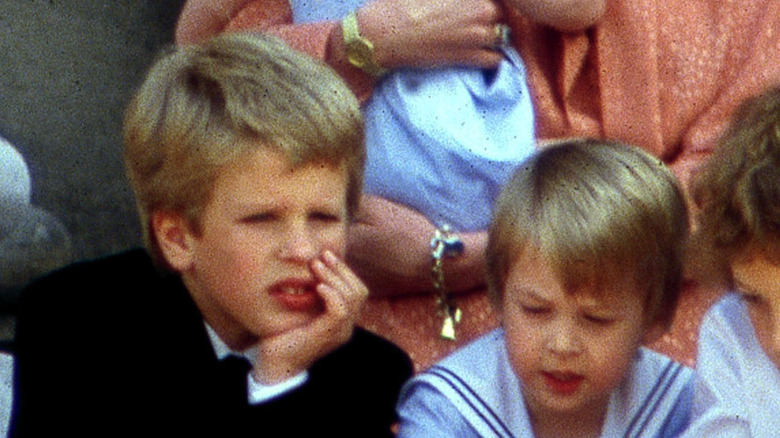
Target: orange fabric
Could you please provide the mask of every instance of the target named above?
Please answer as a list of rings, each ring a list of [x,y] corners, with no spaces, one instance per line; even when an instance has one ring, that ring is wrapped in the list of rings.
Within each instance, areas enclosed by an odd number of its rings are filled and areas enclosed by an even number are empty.
[[[390,340],[391,340],[408,353],[417,372],[424,370],[459,347],[498,326],[498,320],[488,301],[486,291],[482,290],[458,295],[456,301],[463,313],[462,322],[456,326],[457,341],[443,340],[439,335],[442,325],[443,318],[436,314],[436,298],[431,294],[390,298],[370,298],[366,303],[357,324]]]
[[[669,163],[685,187],[698,164],[708,156],[736,106],[745,99],[780,81],[780,2],[773,0],[609,0],[607,12],[600,24],[585,32],[567,35],[533,23],[515,13],[508,17],[516,44],[526,64],[537,120],[537,133],[541,139],[588,135],[620,140],[646,148]],[[499,324],[482,291],[460,297],[465,320],[458,328],[458,343],[439,339],[440,318],[435,315],[433,296],[369,299],[359,323],[395,342],[410,353],[419,372],[449,352]],[[288,0],[258,0],[249,4],[233,21],[228,29],[266,30],[280,36],[297,48],[323,60],[334,22],[293,27]],[[690,284],[686,288],[671,332],[650,346],[692,366],[700,318],[720,293]],[[344,77],[358,96],[365,99],[370,92],[371,83],[357,71]]]
[[[704,0],[700,1],[672,0],[610,0],[606,15],[598,26],[584,33],[567,35],[536,25],[516,14],[510,17],[516,44],[527,65],[537,118],[537,127],[540,138],[592,135],[625,141],[648,149],[669,163],[685,185],[694,166],[708,155],[735,107],[743,100],[780,81],[780,3],[775,0]]]

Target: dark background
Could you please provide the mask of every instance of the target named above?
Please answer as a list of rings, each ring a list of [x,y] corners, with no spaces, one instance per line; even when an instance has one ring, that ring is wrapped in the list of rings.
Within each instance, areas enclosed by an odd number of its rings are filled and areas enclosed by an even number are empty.
[[[73,260],[98,257],[140,244],[140,231],[130,188],[125,177],[121,156],[121,120],[124,106],[158,51],[171,42],[176,18],[184,0],[1,0],[0,13],[0,134],[16,146],[26,159],[32,176],[34,205],[44,209],[60,219],[71,237]]]

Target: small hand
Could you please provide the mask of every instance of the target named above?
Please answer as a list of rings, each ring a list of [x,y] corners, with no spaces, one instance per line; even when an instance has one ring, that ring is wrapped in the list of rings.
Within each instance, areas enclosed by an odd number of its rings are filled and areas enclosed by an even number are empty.
[[[324,302],[324,311],[307,324],[259,341],[253,376],[259,382],[265,384],[277,383],[299,374],[310,367],[316,361],[348,341],[352,334],[355,320],[368,294],[368,289],[344,262],[330,251],[326,250],[321,256],[311,262],[311,269],[318,282],[317,291]]]

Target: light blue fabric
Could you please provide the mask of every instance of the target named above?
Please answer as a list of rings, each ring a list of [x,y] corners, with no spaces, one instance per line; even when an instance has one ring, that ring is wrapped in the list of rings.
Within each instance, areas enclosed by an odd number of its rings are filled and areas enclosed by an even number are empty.
[[[506,48],[505,58],[495,70],[460,67],[432,69],[402,69],[391,72],[379,82],[364,109],[366,128],[367,159],[364,188],[367,193],[377,195],[417,210],[438,226],[449,223],[458,231],[485,230],[489,224],[493,202],[517,165],[534,151],[534,118],[522,60],[514,49]],[[294,21],[300,23],[339,19],[362,4],[363,0],[349,0],[335,3],[322,0],[290,0]]]
[[[403,387],[397,408],[400,418],[399,438],[406,438],[427,436],[469,438],[511,437],[533,438],[529,417],[525,406],[520,383],[513,372],[506,353],[503,329],[497,329],[468,345],[414,378]],[[693,371],[655,352],[640,347],[636,360],[625,381],[611,396],[601,437],[677,437],[688,424],[693,385]]]
[[[366,136],[368,155],[365,177],[365,191],[411,207],[420,212],[437,225],[448,223],[461,231],[484,230],[489,224],[493,202],[517,165],[534,151],[533,113],[522,61],[514,49],[507,49],[505,58],[495,71],[464,68],[449,68],[430,70],[410,69],[394,72],[382,80],[365,106]]]
[[[738,294],[729,294],[723,298],[706,314],[701,326],[697,362],[698,380],[695,392],[692,426],[685,436],[691,438],[704,436],[769,438],[778,436],[780,432],[780,372],[761,348],[752,325],[746,305]]]
[[[305,23],[323,21],[335,21],[340,20],[350,12],[363,4],[366,0],[341,0],[337,1],[327,0],[289,0],[293,16],[293,22],[298,23]]]

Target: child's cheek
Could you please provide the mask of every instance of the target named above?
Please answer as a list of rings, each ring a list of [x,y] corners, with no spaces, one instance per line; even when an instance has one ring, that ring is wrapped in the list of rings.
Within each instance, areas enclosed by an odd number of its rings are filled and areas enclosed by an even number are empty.
[[[345,257],[347,245],[347,231],[346,226],[335,226],[331,229],[327,230],[327,232],[323,233],[323,237],[321,243],[321,251],[329,250],[342,259]]]
[[[508,357],[514,372],[521,380],[528,378],[534,367],[534,363],[539,354],[535,350],[536,344],[528,333],[518,329],[513,325],[505,326],[506,340],[506,346]]]

